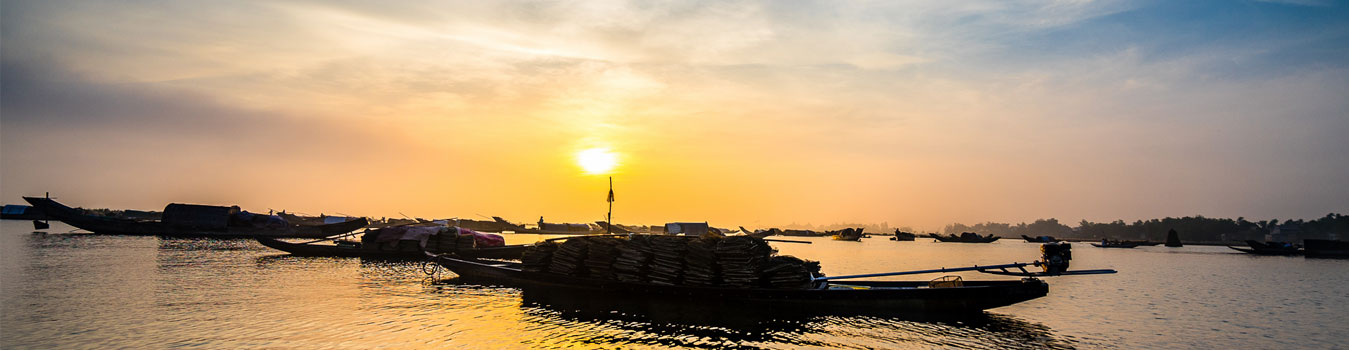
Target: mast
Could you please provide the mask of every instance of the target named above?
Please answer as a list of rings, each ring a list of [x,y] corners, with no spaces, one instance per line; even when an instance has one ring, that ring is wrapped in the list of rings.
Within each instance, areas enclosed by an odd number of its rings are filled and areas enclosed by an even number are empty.
[[[607,199],[608,205],[608,212],[606,216],[606,234],[612,234],[612,206],[615,199],[613,190],[612,175],[609,178],[609,190]]]

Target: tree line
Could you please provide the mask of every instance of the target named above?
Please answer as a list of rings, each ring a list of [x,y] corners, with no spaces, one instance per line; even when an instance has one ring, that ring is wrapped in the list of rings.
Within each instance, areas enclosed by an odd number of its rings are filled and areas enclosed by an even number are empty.
[[[1248,221],[1243,216],[1236,219],[1220,218],[1208,218],[1201,216],[1139,220],[1130,223],[1120,220],[1099,223],[1083,220],[1075,227],[1064,225],[1054,218],[1037,220],[1031,223],[1012,224],[989,222],[971,225],[956,223],[948,225],[943,229],[944,233],[955,234],[970,232],[1010,237],[1047,235],[1062,238],[1140,240],[1165,240],[1168,231],[1174,229],[1184,241],[1202,241],[1265,240],[1265,235],[1277,230],[1284,233],[1294,233],[1297,239],[1317,238],[1325,239],[1333,236],[1342,239],[1349,235],[1349,216],[1331,213],[1323,217],[1311,220],[1295,219],[1281,221],[1277,219],[1254,221]]]

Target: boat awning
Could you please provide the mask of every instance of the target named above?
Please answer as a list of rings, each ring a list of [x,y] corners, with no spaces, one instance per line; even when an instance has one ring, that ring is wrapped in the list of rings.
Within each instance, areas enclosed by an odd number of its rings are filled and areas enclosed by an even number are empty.
[[[707,233],[709,229],[709,226],[707,222],[695,223],[697,222],[687,222],[685,223],[666,223],[665,228],[667,234],[681,234],[695,236],[700,236]]]
[[[2,210],[0,208],[0,214],[9,215],[21,215],[28,211],[32,207],[24,205],[4,205]]]

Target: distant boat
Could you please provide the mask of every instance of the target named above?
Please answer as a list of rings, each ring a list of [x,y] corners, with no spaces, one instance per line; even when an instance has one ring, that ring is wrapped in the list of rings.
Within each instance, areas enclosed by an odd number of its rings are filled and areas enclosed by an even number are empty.
[[[1173,229],[1168,231],[1167,239],[1165,245],[1165,246],[1170,247],[1182,247],[1183,245],[1181,241],[1178,236],[1178,233]]]
[[[1304,239],[1304,253],[1306,257],[1313,258],[1349,258],[1349,242],[1336,240],[1310,239]]]
[[[863,232],[865,228],[847,228],[836,234],[832,236],[832,240],[847,241],[859,241],[865,236]]]
[[[1049,243],[1058,242],[1061,241],[1051,236],[1044,236],[1030,237],[1026,235],[1020,235],[1026,242],[1037,243]]]
[[[88,215],[81,210],[64,205],[49,198],[33,197],[23,197],[28,202],[52,218],[78,228],[98,234],[180,237],[231,238],[271,237],[276,238],[322,238],[354,231],[366,225],[367,221],[363,218],[346,222],[324,225],[305,226],[288,224],[278,218],[279,222],[267,221],[261,225],[249,219],[265,216],[239,211],[237,207],[208,206],[170,203],[165,209],[162,220],[141,220]]]
[[[1302,253],[1299,245],[1285,242],[1260,242],[1252,240],[1247,240],[1246,242],[1249,248],[1233,247],[1229,245],[1229,248],[1242,252],[1259,255],[1298,255]]]
[[[942,235],[931,233],[928,236],[942,242],[976,243],[991,243],[1001,238],[991,234],[984,236],[971,232],[964,232],[958,236],[954,234]]]
[[[1091,243],[1092,246],[1103,248],[1134,248],[1141,245],[1144,245],[1145,242],[1133,241],[1114,241],[1102,240],[1102,243]]]
[[[891,237],[890,240],[895,241],[915,241],[917,237],[916,234],[900,231],[899,229],[895,229],[894,237]]]

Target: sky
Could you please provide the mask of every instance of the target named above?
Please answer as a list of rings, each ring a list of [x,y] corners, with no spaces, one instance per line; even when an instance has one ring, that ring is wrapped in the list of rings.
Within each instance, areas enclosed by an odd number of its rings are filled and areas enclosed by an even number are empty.
[[[1114,221],[1197,215],[1249,219],[1310,218],[1349,209],[1349,2],[1305,1],[531,1],[6,1],[0,2],[0,198],[5,204],[48,192],[71,206],[152,210],[171,202],[241,205],[245,210],[424,218],[501,216],[517,222],[584,222],[604,219],[609,176],[615,189],[614,220],[635,225],[704,220],[721,227],[862,222],[935,230],[951,222]],[[576,159],[589,149],[607,149],[619,164],[604,175],[588,173]]]

